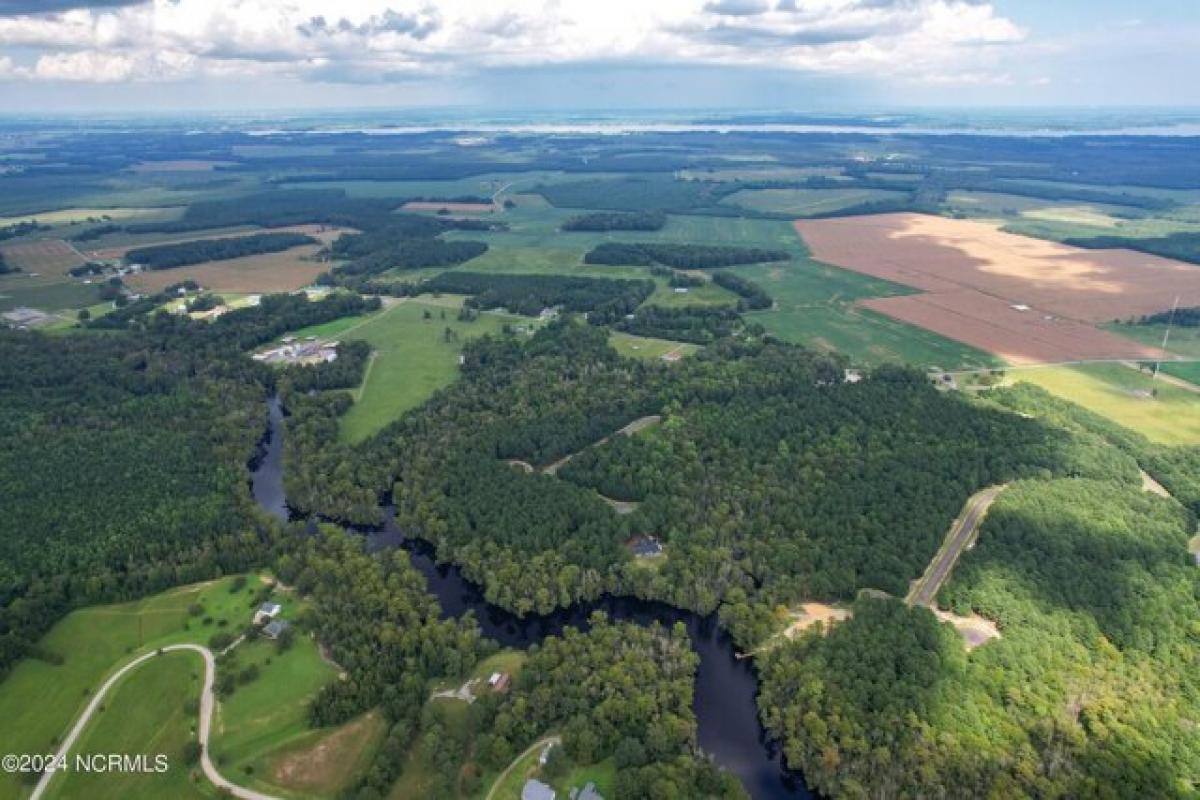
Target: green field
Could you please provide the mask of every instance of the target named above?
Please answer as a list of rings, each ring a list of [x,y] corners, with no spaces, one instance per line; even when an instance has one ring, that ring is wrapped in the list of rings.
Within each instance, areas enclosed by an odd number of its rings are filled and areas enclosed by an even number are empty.
[[[799,217],[805,217],[838,211],[865,203],[904,197],[901,192],[878,189],[848,187],[844,189],[764,189],[741,190],[722,199],[722,204],[733,205],[754,211],[783,214]]]
[[[613,332],[609,339],[609,344],[623,356],[647,360],[659,359],[668,352],[678,351],[685,356],[689,355],[700,349],[698,345],[653,338],[637,336],[620,332]]]
[[[530,324],[530,319],[484,312],[473,322],[460,322],[457,317],[463,298],[447,296],[440,298],[411,299],[395,303],[382,311],[365,319],[355,317],[353,325],[337,328],[337,336],[368,341],[374,350],[363,384],[353,392],[356,402],[341,420],[341,435],[346,441],[357,442],[373,434],[453,381],[458,372],[458,358],[464,341],[490,333],[499,333],[506,324]],[[295,332],[296,336],[333,335],[321,330],[327,325]],[[452,330],[454,339],[446,340],[446,329]]]
[[[218,630],[236,632],[248,624],[261,582],[254,576],[234,594],[234,577],[175,589],[131,603],[79,609],[60,621],[38,644],[46,651],[64,656],[62,665],[34,659],[23,659],[0,685],[0,713],[7,722],[0,728],[0,750],[7,752],[50,753],[95,690],[107,676],[136,655],[164,645],[187,642],[203,644]],[[281,788],[262,781],[278,751],[323,732],[309,731],[306,721],[308,702],[319,687],[334,678],[335,669],[321,658],[314,640],[297,635],[292,647],[283,654],[276,653],[274,644],[261,640],[248,641],[234,650],[238,669],[255,662],[261,670],[258,678],[219,702],[210,745],[216,763],[229,780]],[[163,659],[190,663],[180,678],[156,677],[157,658],[135,669],[112,691],[142,698],[183,692],[194,699],[198,694],[193,676],[203,674],[199,659],[188,654],[170,654]],[[184,702],[140,702],[132,716],[119,728],[131,737],[130,752],[158,752],[132,745],[140,735],[150,748],[160,727],[166,742],[174,742],[175,711],[183,711]],[[81,742],[104,742],[109,712],[102,712],[85,731]],[[299,615],[303,604],[288,593],[276,592],[285,618]],[[18,783],[11,774],[0,775],[0,796],[18,796]],[[104,706],[116,710],[119,706],[116,693]],[[242,769],[248,764],[256,770],[251,776]],[[192,615],[189,606],[200,606],[201,613]],[[231,665],[220,661],[217,674]]]
[[[215,762],[228,779],[271,793],[286,793],[286,787],[275,784],[270,767],[277,750],[312,733],[308,721],[308,705],[322,686],[336,678],[336,670],[321,658],[316,643],[306,636],[297,636],[292,647],[280,654],[274,643],[263,639],[248,641],[234,650],[235,664],[222,664],[221,668],[242,669],[255,664],[261,669],[259,679],[237,689],[219,704],[214,723],[214,734],[210,749]],[[277,597],[287,608],[290,599],[286,594]]]
[[[1176,325],[1171,328],[1167,346],[1168,351],[1179,356],[1198,360],[1190,363],[1180,363],[1162,362],[1161,371],[1200,386],[1200,328],[1183,327]],[[1130,325],[1113,323],[1102,326],[1110,331],[1154,347],[1161,347],[1167,325]]]
[[[235,629],[249,622],[248,593],[230,594],[231,577],[220,581],[180,588],[130,603],[84,608],[72,613],[55,625],[38,644],[44,649],[65,657],[60,666],[34,659],[21,660],[0,685],[0,717],[6,721],[0,728],[0,752],[49,752],[87,702],[86,692],[97,688],[108,675],[137,652],[162,645],[183,642],[206,643],[222,619]],[[201,604],[213,622],[207,625],[189,615],[188,606],[195,603]],[[12,776],[0,774],[0,795],[12,796],[15,784]]]
[[[202,774],[198,764],[189,765],[185,758],[185,745],[196,738],[197,717],[194,703],[200,692],[204,664],[197,653],[166,653],[138,667],[110,691],[104,706],[81,736],[72,754],[99,755],[110,753],[165,755],[169,766],[165,772],[93,773],[72,770],[50,782],[46,796],[52,798],[85,798],[121,800],[217,797],[218,793]]]
[[[890,361],[908,363],[923,367],[988,366],[999,363],[991,355],[914,326],[891,319],[853,304],[856,299],[909,294],[909,288],[825,265],[805,257],[800,257],[785,265],[760,265],[738,268],[738,273],[759,283],[776,301],[773,309],[748,314],[747,318],[761,324],[774,336],[816,349],[843,352],[859,364],[874,365]]]
[[[1027,381],[1145,435],[1150,439],[1165,444],[1200,444],[1200,395],[1159,381],[1154,382],[1149,374],[1118,364],[1094,364],[1074,367],[1051,367],[1008,370],[1012,381]]]
[[[32,307],[43,311],[72,310],[95,304],[97,299],[97,286],[84,284],[77,280],[65,280],[57,276],[48,276],[33,278],[20,274],[0,276],[0,312],[8,311],[18,307]]]

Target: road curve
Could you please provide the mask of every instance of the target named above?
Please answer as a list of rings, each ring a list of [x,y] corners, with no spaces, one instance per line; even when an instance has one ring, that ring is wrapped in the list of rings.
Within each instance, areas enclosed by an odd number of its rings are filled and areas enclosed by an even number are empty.
[[[974,541],[980,524],[983,520],[990,506],[1006,486],[1000,485],[986,488],[968,498],[961,513],[952,525],[943,545],[935,555],[926,571],[913,585],[905,600],[910,605],[932,606],[938,592],[964,550]]]
[[[192,651],[200,654],[205,661],[205,674],[200,704],[198,739],[201,749],[201,765],[205,775],[211,783],[230,795],[245,800],[280,800],[275,797],[230,782],[221,776],[212,762],[209,754],[208,743],[215,703],[213,688],[215,681],[215,659],[212,651],[205,647],[193,644],[177,644],[161,648],[162,652]],[[106,681],[93,696],[83,713],[72,728],[56,753],[57,760],[65,760],[77,740],[111,688],[126,674],[144,662],[159,655],[157,650],[140,656],[123,666]],[[56,773],[44,772],[30,796],[30,800],[40,800]]]

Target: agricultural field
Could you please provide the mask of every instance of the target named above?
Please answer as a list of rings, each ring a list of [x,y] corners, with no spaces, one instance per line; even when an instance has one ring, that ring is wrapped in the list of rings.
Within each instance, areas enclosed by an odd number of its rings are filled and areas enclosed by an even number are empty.
[[[911,214],[892,214],[795,223],[819,260],[922,290],[922,294],[867,300],[864,307],[992,353],[1011,363],[1035,363],[1110,358],[1153,358],[1158,350],[1097,329],[1094,324],[1162,310],[1172,302],[1162,288],[1167,284],[1188,303],[1200,303],[1200,272],[1194,266],[1130,251],[1090,251],[1006,233],[992,224]]]
[[[57,239],[40,239],[27,241],[8,243],[0,247],[0,251],[9,265],[17,268],[26,273],[38,273],[42,275],[63,275],[68,269],[84,264],[84,259],[74,247],[65,241]]]
[[[178,208],[169,208],[110,207],[106,208],[67,208],[33,214],[0,218],[0,227],[26,222],[36,222],[44,225],[63,226],[96,221],[139,221],[170,219],[177,217],[182,209]]]
[[[263,293],[292,291],[311,284],[321,273],[329,270],[329,264],[315,257],[324,244],[309,244],[274,253],[266,253],[169,269],[145,271],[129,277],[126,282],[134,289],[145,292],[157,292],[168,286],[181,281],[192,280],[214,292]],[[329,241],[341,233],[335,229],[328,229],[320,233],[311,234]]]
[[[1193,361],[1177,363],[1166,361],[1161,362],[1162,372],[1190,382],[1200,387],[1200,328],[1176,326],[1170,328],[1167,350],[1169,353]],[[1143,325],[1113,323],[1104,327],[1109,331],[1155,347],[1161,346],[1168,327],[1161,324]]]
[[[1036,367],[1008,370],[1009,380],[1033,383],[1052,393],[1143,434],[1153,441],[1168,445],[1200,444],[1200,395],[1160,380],[1155,382],[1150,374],[1119,364],[1092,364],[1069,367]]]
[[[838,211],[865,203],[902,198],[902,193],[885,190],[848,187],[844,189],[760,189],[739,191],[722,199],[722,204],[733,205],[754,211],[789,215],[796,217],[809,217]]]

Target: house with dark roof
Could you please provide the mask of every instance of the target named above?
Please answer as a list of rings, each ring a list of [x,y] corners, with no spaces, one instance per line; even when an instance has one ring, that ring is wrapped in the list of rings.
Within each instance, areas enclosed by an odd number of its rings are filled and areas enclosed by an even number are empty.
[[[289,627],[289,622],[282,620],[273,620],[263,628],[262,633],[270,639],[278,639],[281,634]]]

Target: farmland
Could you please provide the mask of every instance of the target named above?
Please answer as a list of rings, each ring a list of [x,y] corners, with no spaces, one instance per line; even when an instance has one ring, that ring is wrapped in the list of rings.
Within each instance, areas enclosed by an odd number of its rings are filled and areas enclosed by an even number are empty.
[[[1152,358],[1157,349],[1137,344],[1092,327],[1096,323],[1162,310],[1171,304],[1162,286],[1169,284],[1182,296],[1200,301],[1200,271],[1189,265],[1126,251],[1086,251],[1006,233],[989,224],[914,215],[884,215],[872,217],[796,223],[818,259],[923,290],[922,294],[864,301],[865,307],[995,354],[1013,363],[1109,358]]]

